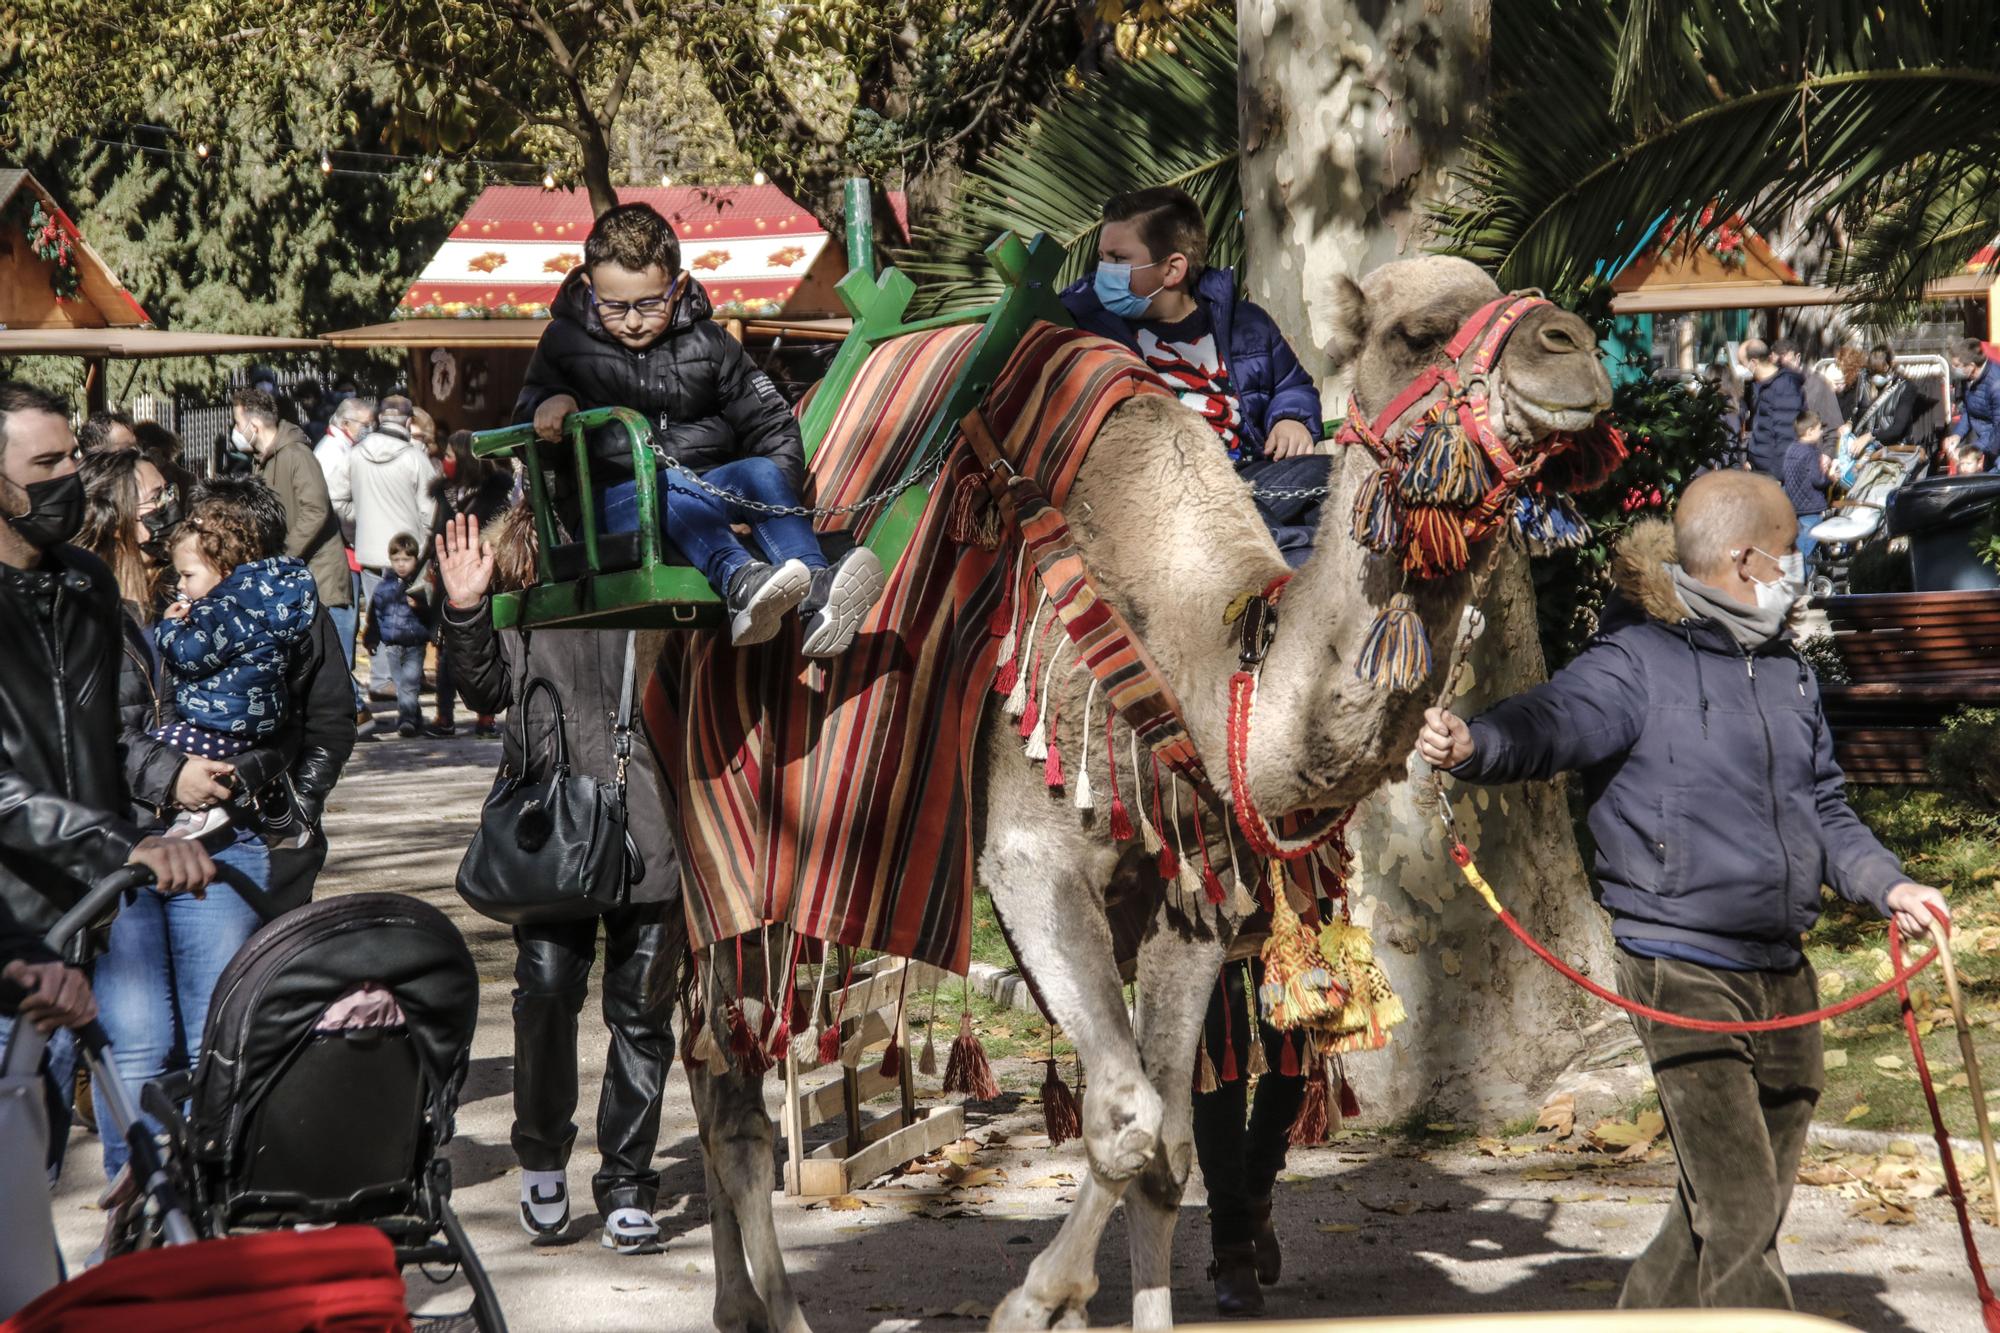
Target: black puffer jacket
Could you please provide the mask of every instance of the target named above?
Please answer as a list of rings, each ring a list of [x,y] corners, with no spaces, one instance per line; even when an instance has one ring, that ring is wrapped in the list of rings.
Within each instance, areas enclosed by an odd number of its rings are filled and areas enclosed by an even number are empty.
[[[15,925],[39,932],[49,927],[94,881],[125,863],[142,834],[124,815],[117,703],[121,617],[116,582],[101,561],[82,549],[59,545],[32,571],[0,565],[0,902]]]
[[[548,677],[564,707],[566,739],[574,773],[606,781],[616,777],[612,727],[622,684],[626,631],[557,629],[528,634],[495,630],[488,600],[473,611],[460,611],[447,603],[440,618],[442,650],[450,662],[452,677],[468,707],[485,715],[511,709],[527,678]],[[663,801],[663,785],[652,750],[642,734],[636,734],[627,777],[628,829],[645,865],[629,896],[633,904],[674,901],[679,894],[679,860]],[[527,720],[511,712],[503,729],[503,767],[523,772],[523,730],[528,734],[525,752],[540,772],[550,749],[551,719],[545,698],[538,698]],[[633,725],[637,733],[647,659],[642,646],[633,704]]]
[[[736,339],[712,321],[712,304],[700,283],[689,277],[662,338],[643,350],[631,350],[604,331],[579,268],[567,277],[551,307],[552,317],[527,370],[514,420],[529,422],[540,403],[557,394],[570,394],[583,409],[612,406],[632,408],[653,422],[657,451],[697,473],[746,456],[771,457],[798,491],[805,480],[804,450],[798,427],[782,394],[763,372],[755,368]],[[631,446],[620,429],[599,430],[591,439],[594,478],[600,486],[632,476]]]

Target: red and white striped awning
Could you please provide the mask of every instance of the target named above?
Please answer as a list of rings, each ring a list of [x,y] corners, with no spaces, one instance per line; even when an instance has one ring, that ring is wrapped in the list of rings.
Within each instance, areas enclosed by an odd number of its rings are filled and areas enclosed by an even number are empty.
[[[575,191],[548,191],[530,186],[491,186],[483,192],[400,300],[398,318],[544,317],[565,275],[580,262],[593,217],[587,194]],[[721,316],[766,317],[781,313],[831,238],[814,217],[775,186],[623,188],[620,201],[650,203],[669,219],[681,239],[683,263],[704,286]]]

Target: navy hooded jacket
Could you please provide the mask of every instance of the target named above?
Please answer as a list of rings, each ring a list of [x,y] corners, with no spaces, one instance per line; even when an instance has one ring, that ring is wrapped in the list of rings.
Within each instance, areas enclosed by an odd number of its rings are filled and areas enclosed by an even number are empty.
[[[1692,617],[1666,567],[1677,558],[1671,526],[1656,519],[1633,526],[1613,560],[1619,595],[1607,612],[1604,629],[1580,655],[1547,682],[1490,708],[1470,723],[1474,752],[1452,775],[1478,784],[1550,779],[1567,770],[1580,770],[1589,804],[1588,823],[1596,845],[1594,871],[1619,942],[1688,946],[1750,969],[1790,969],[1801,961],[1800,938],[1820,914],[1822,883],[1888,916],[1887,894],[1905,876],[1898,861],[1861,822],[1847,801],[1815,680],[1784,633],[1747,654],[1715,619]]]
[[[1961,436],[1963,444],[1978,448],[1990,458],[2000,451],[2000,431],[1996,431],[1996,423],[2000,423],[2000,364],[1989,360],[1977,379],[1966,387],[1959,410],[1950,427],[1950,433]]]
[[[1785,453],[1797,438],[1796,419],[1805,408],[1805,390],[1802,375],[1790,369],[1780,369],[1770,379],[1750,384],[1751,420],[1747,451],[1751,468],[1781,480]]]
[[[175,681],[174,698],[180,718],[210,731],[261,739],[274,734],[284,722],[290,699],[288,678],[294,650],[309,637],[319,605],[314,577],[299,559],[280,555],[240,565],[206,595],[193,600],[184,618],[162,620],[155,633],[159,650]]]
[[[1290,419],[1303,423],[1316,441],[1323,437],[1323,419],[1319,393],[1267,311],[1237,294],[1232,268],[1207,268],[1196,282],[1195,300],[1211,323],[1241,414],[1239,466],[1262,458],[1265,439],[1278,421]],[[1139,336],[1130,322],[1104,308],[1093,288],[1094,273],[1063,291],[1061,300],[1080,329],[1117,341],[1137,353]]]

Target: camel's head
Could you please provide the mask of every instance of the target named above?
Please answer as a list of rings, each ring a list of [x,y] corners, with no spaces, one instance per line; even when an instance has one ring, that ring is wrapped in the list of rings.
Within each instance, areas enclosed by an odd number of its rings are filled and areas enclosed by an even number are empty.
[[[1454,257],[1431,256],[1386,263],[1358,282],[1342,277],[1333,298],[1336,333],[1327,350],[1336,363],[1352,367],[1355,396],[1371,422],[1427,367],[1445,364],[1448,345],[1470,317],[1501,294],[1494,280],[1474,264]],[[1488,375],[1492,425],[1517,453],[1554,433],[1585,430],[1611,402],[1610,380],[1598,360],[1595,337],[1585,320],[1553,306],[1541,306],[1524,314]],[[1393,423],[1380,423],[1384,439],[1418,415],[1430,400],[1427,396]]]

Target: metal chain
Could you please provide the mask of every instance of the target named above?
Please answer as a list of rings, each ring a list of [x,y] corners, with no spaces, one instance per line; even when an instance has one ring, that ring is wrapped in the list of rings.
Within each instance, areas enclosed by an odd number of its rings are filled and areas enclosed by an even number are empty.
[[[1331,486],[1323,486],[1314,488],[1284,489],[1267,489],[1253,488],[1253,497],[1262,500],[1290,500],[1323,498],[1331,494]]]
[[[1479,610],[1501,558],[1500,544],[1496,541],[1490,546],[1481,568],[1473,575],[1467,607],[1444,683],[1435,701],[1434,707],[1449,709],[1458,694],[1467,667],[1472,646],[1484,629],[1484,613]],[[1417,808],[1434,810],[1449,833],[1455,826],[1450,804],[1444,793],[1441,770],[1430,769],[1424,781],[1413,783],[1413,794]]]
[[[668,484],[684,481],[714,498],[762,515],[796,517],[809,519],[850,515],[892,501],[916,485],[927,482],[939,472],[950,451],[951,440],[947,439],[928,455],[913,472],[885,489],[844,505],[821,507],[798,505],[777,505],[752,499],[716,486],[683,467],[679,460],[670,456],[658,455],[661,464],[680,474]]]

